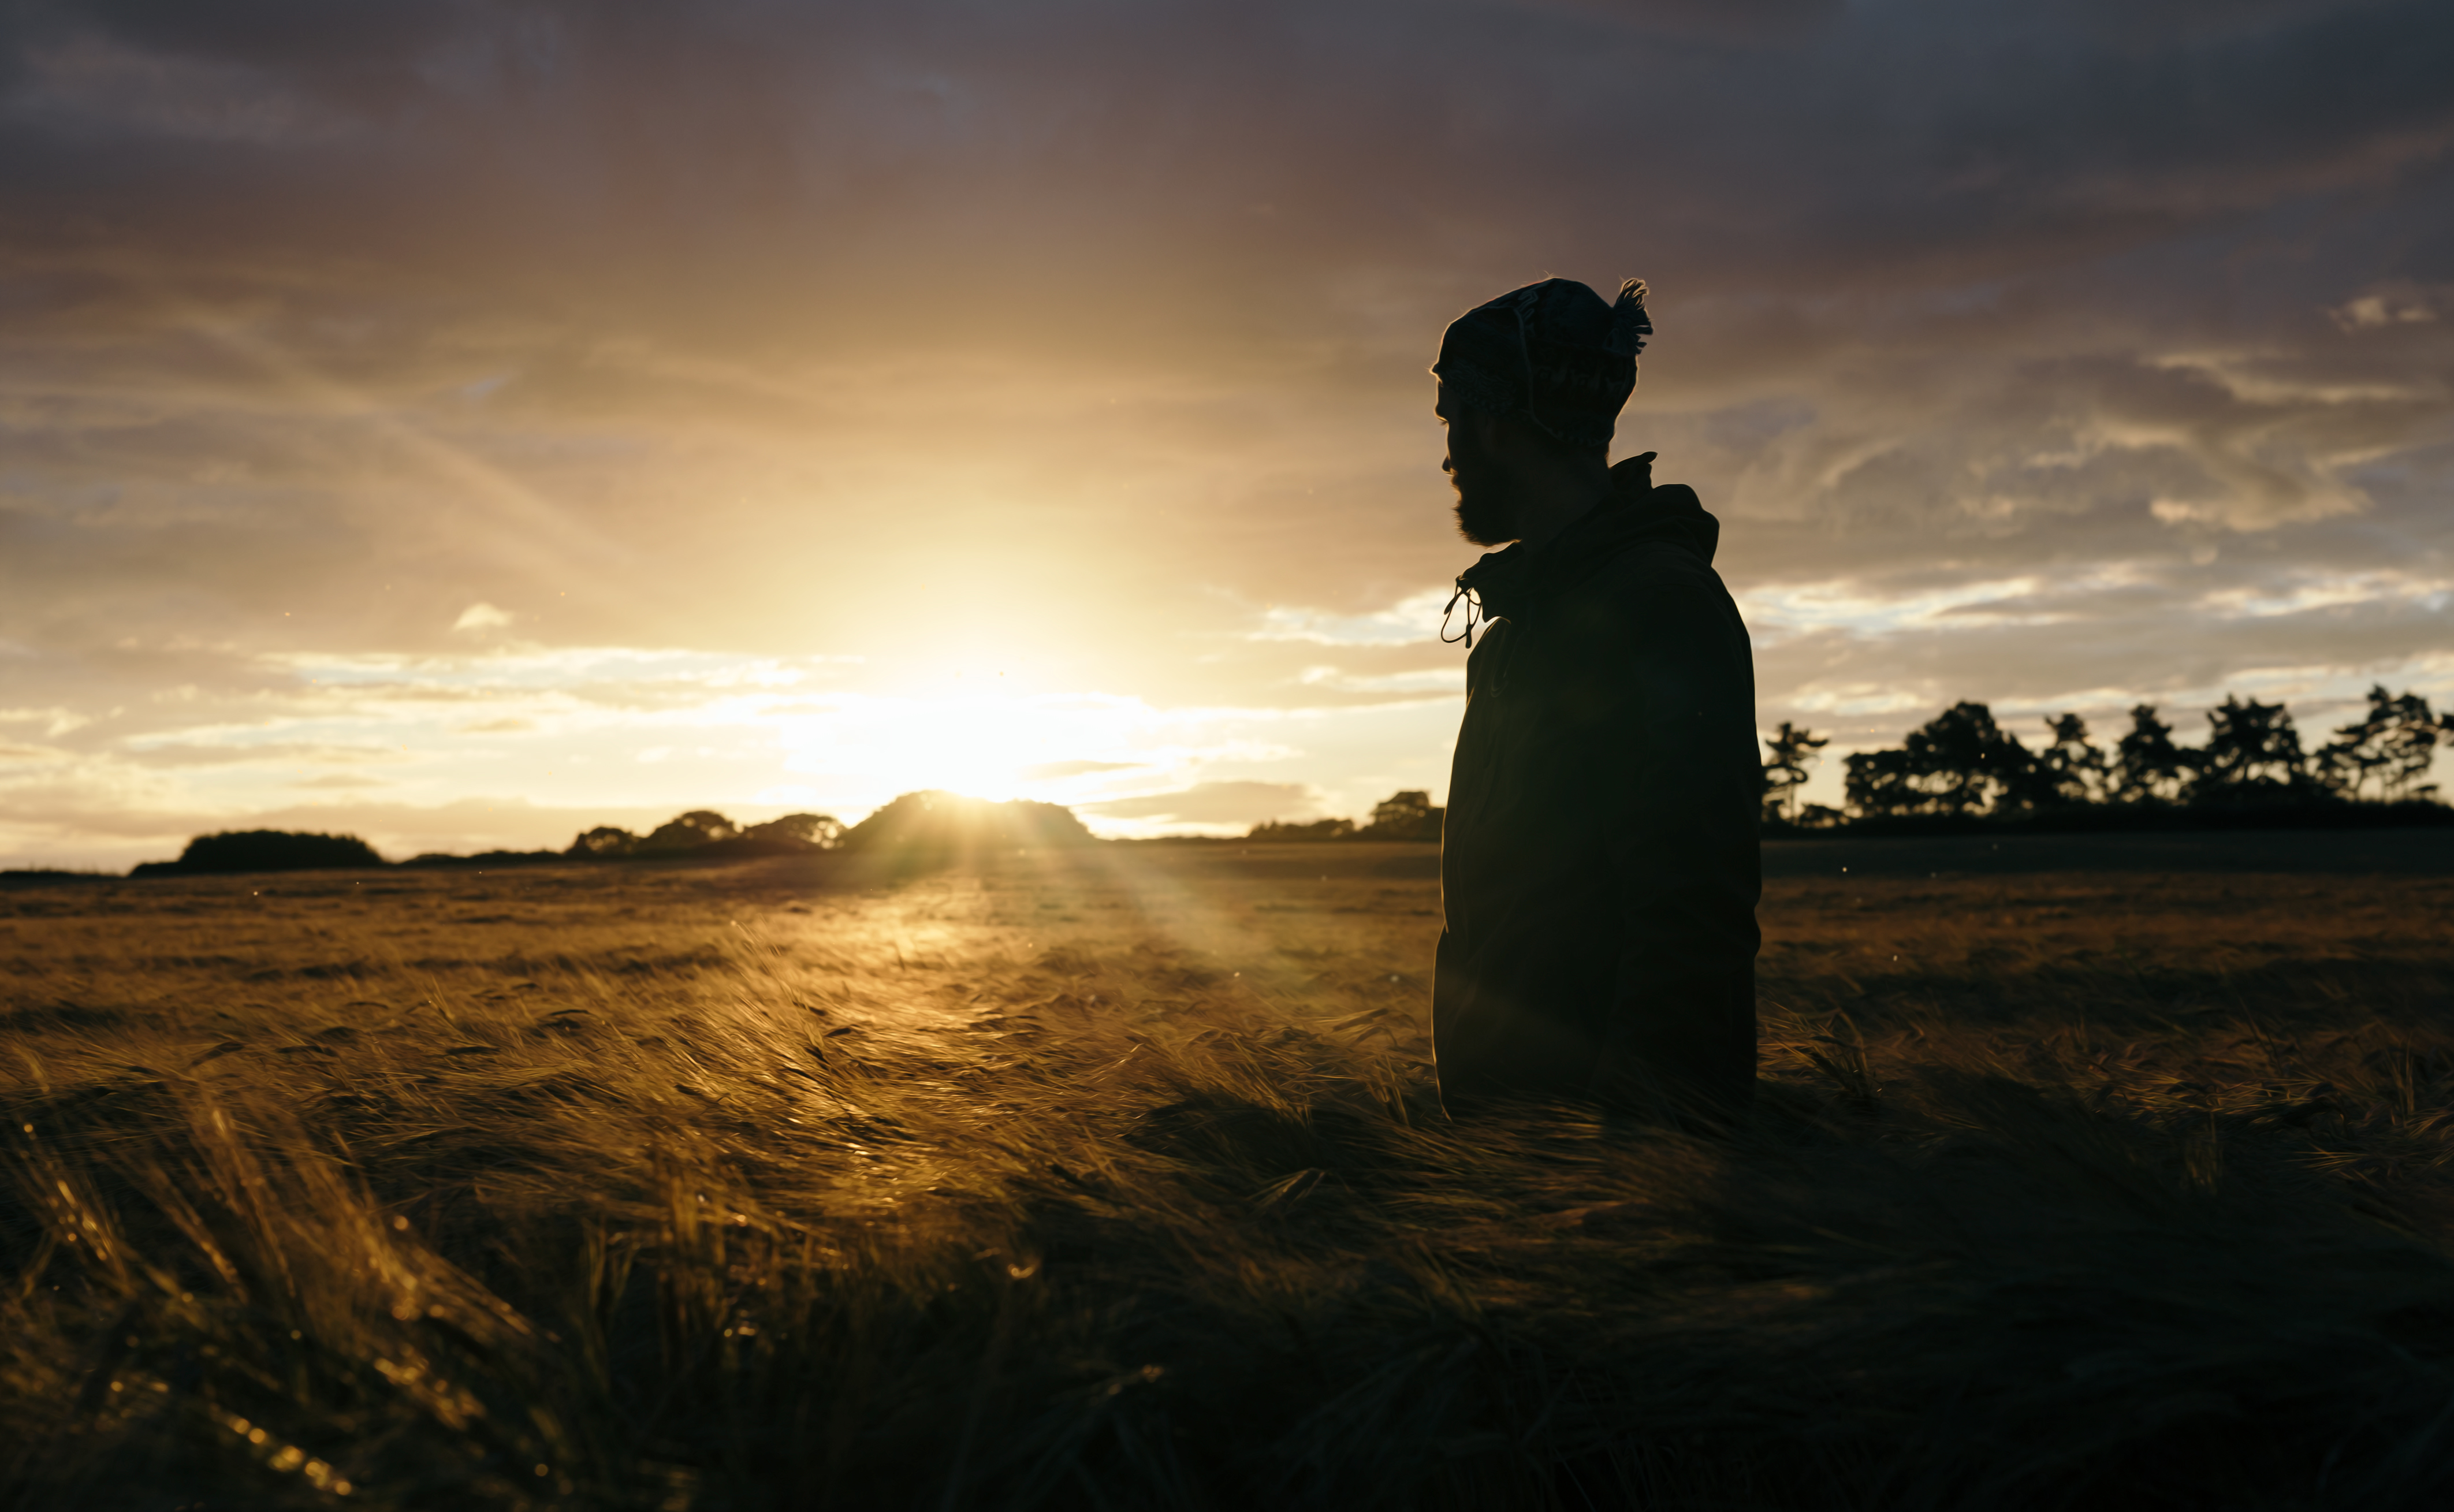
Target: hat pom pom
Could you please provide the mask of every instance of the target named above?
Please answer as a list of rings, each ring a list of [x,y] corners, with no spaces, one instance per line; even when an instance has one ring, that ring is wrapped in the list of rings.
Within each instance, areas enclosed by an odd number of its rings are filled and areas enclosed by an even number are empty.
[[[1612,325],[1604,343],[1605,349],[1619,354],[1634,356],[1641,352],[1645,337],[1655,333],[1644,304],[1649,291],[1641,278],[1630,278],[1623,283],[1613,310]]]

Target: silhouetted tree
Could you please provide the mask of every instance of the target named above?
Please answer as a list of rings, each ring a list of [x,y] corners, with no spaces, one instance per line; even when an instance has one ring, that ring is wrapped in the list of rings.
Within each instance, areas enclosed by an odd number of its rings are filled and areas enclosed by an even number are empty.
[[[1257,840],[1302,841],[1343,839],[1356,836],[1357,827],[1352,819],[1334,817],[1307,822],[1263,821],[1253,826],[1247,837]]]
[[[219,833],[191,838],[175,863],[149,863],[143,875],[159,875],[166,872],[209,873],[236,873],[381,867],[387,863],[361,837],[348,835],[257,830]]]
[[[610,858],[634,854],[639,846],[639,837],[625,829],[613,826],[597,826],[577,836],[566,854],[577,857]]]
[[[1845,757],[1844,797],[1847,804],[1862,816],[1880,817],[1924,812],[1930,797],[1915,783],[1915,771],[1907,751],[1896,749],[1881,749],[1853,754]]]
[[[2142,703],[2131,710],[2133,728],[2119,740],[2113,769],[2112,796],[2122,802],[2163,801],[2178,798],[2184,790],[2195,768],[2194,754],[2177,745],[2172,738],[2173,729],[2159,718],[2156,705]]]
[[[2033,758],[2016,737],[2000,729],[1986,705],[1963,700],[1908,736],[1905,745],[1920,778],[1932,795],[1937,812],[1961,814],[1982,809],[2021,781]]]
[[[834,816],[802,813],[791,815],[749,826],[740,833],[744,838],[769,842],[783,842],[828,850],[839,843],[846,828]]]
[[[1369,823],[1361,833],[1363,837],[1383,840],[1420,841],[1439,839],[1444,810],[1431,803],[1428,792],[1419,790],[1403,790],[1376,805]]]
[[[1818,753],[1829,743],[1829,736],[1818,736],[1806,728],[1783,721],[1775,736],[1765,743],[1769,754],[1763,764],[1763,816],[1768,822],[1781,818],[1784,810],[1795,811],[1797,791],[1807,779],[1810,769],[1820,758]]]
[[[2433,760],[2435,747],[2448,725],[2438,720],[2425,698],[2410,692],[2392,696],[2381,683],[2368,690],[2369,710],[2365,718],[2336,730],[2337,738],[2316,752],[2316,778],[2330,791],[2356,799],[2373,782],[2383,799],[2426,797],[2437,791],[2434,783],[2421,783]]]
[[[1954,816],[1984,811],[2026,783],[2035,758],[2016,737],[2001,729],[1985,704],[1962,700],[1906,736],[1903,749],[1859,753],[1846,758],[1848,801],[1868,816],[1928,814]]]
[[[2053,742],[2037,751],[2023,772],[2014,779],[2010,798],[2021,806],[2032,808],[2067,807],[2092,802],[2102,796],[2107,784],[2108,763],[2105,753],[2091,742],[2082,717],[2075,713],[2047,717],[2046,722]]]
[[[2228,694],[2223,705],[2207,713],[2210,728],[2208,741],[2199,754],[2189,794],[2193,799],[2234,800],[2305,793],[2309,786],[2306,760],[2286,706],[2251,699],[2244,702]]]
[[[643,854],[687,850],[717,841],[734,838],[742,833],[728,817],[712,811],[690,811],[660,826],[640,841],[637,850]]]

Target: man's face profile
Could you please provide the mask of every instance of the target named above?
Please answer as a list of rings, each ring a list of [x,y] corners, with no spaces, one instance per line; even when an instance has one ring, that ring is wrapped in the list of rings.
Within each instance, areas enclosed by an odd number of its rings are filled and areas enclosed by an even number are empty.
[[[1487,417],[1470,410],[1454,410],[1443,400],[1435,406],[1446,432],[1447,449],[1441,465],[1458,494],[1454,513],[1460,534],[1470,543],[1491,548],[1519,537],[1505,470],[1492,446],[1494,427]]]

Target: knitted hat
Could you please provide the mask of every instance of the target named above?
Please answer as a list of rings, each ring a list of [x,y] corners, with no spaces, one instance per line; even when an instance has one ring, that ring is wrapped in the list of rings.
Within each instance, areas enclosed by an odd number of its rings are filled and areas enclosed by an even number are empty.
[[[1613,305],[1579,281],[1552,278],[1513,291],[1460,316],[1446,329],[1433,371],[1447,398],[1464,407],[1528,421],[1565,445],[1607,446],[1617,415],[1635,387],[1642,339],[1654,333],[1644,306],[1647,290],[1641,279],[1627,279]]]

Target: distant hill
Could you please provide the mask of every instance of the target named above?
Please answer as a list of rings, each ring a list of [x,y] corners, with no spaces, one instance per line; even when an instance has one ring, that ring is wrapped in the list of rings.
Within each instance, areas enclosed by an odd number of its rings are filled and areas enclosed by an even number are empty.
[[[386,861],[367,842],[355,836],[261,830],[218,833],[192,838],[176,861],[142,863],[131,870],[131,876],[202,875],[385,867]]]
[[[929,854],[1090,844],[1095,838],[1070,810],[1056,804],[1029,800],[996,802],[937,791],[925,791],[900,796],[843,834],[839,846],[848,852]]]

